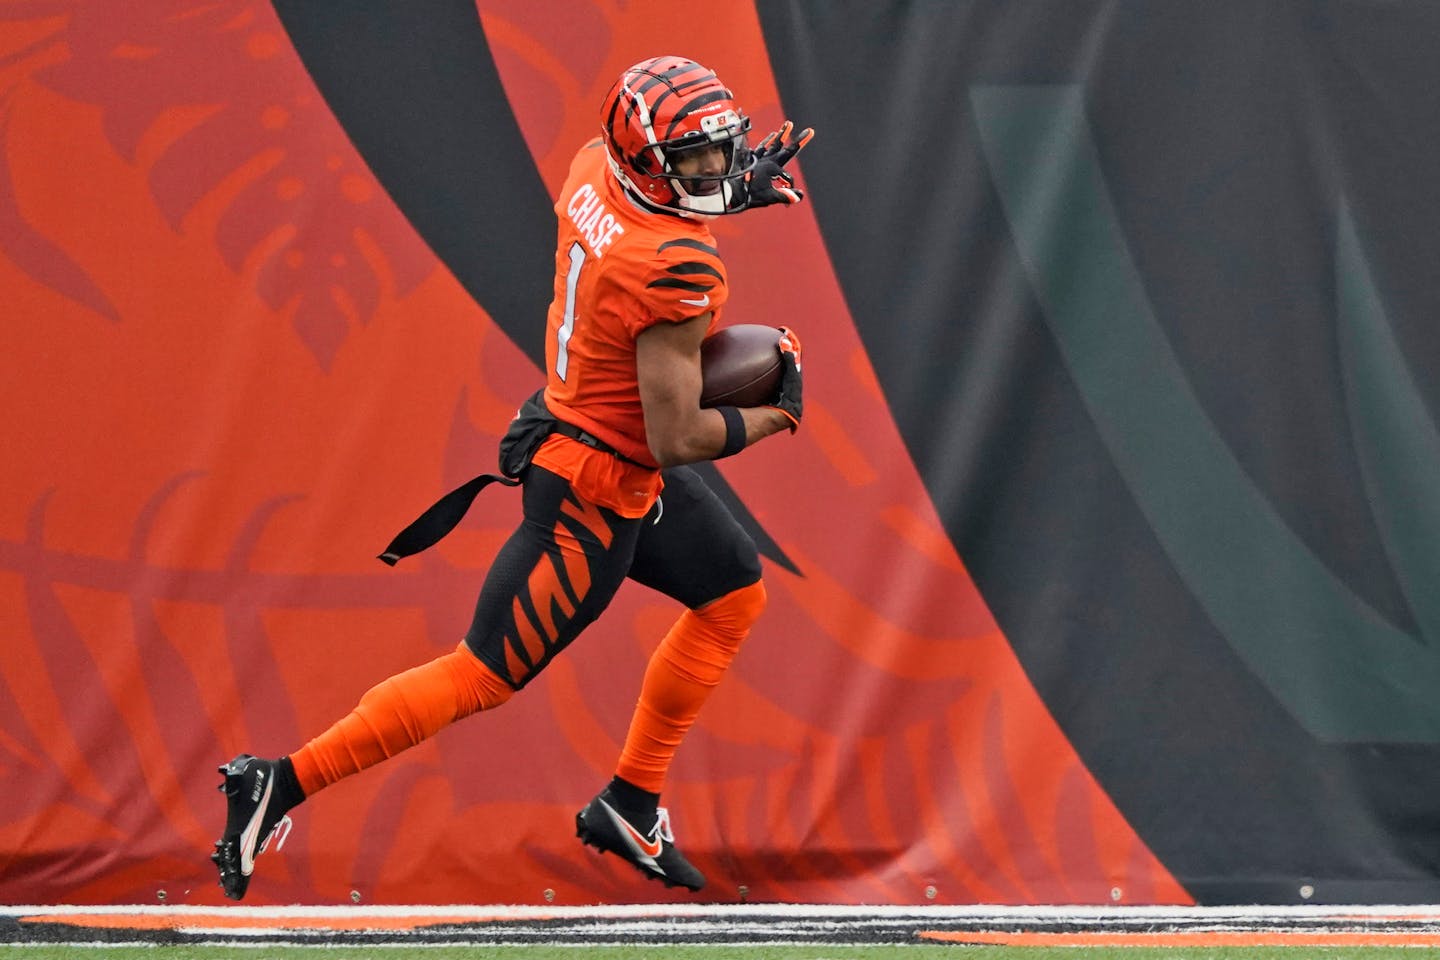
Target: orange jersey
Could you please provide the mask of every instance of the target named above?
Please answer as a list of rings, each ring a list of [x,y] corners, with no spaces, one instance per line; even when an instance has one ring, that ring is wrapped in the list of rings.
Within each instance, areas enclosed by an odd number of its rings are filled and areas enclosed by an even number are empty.
[[[579,150],[555,207],[559,222],[554,297],[548,315],[546,347],[547,376],[546,403],[556,416],[583,428],[635,461],[654,465],[647,441],[637,379],[635,341],[640,333],[655,323],[686,321],[710,311],[712,332],[728,295],[726,273],[709,227],[704,221],[658,214],[637,207],[611,174],[603,144],[597,139]]]

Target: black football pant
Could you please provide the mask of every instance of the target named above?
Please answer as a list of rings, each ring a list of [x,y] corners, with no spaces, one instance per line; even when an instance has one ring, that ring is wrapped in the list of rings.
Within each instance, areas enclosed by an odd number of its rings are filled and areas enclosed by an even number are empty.
[[[755,543],[695,470],[683,466],[665,470],[662,497],[644,518],[630,519],[579,498],[565,479],[532,463],[526,471],[523,489],[523,521],[500,551],[485,580],[465,642],[479,659],[518,691],[603,612],[626,577],[654,589],[693,610],[761,579],[761,568]]]

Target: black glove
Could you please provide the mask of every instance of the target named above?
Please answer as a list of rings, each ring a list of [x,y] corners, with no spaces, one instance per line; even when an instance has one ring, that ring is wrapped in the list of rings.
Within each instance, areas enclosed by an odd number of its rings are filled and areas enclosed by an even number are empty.
[[[795,187],[793,179],[782,169],[810,140],[814,133],[812,128],[806,128],[798,133],[793,140],[786,142],[794,124],[787,120],[779,130],[766,136],[754,150],[755,164],[746,175],[747,207],[760,207],[775,204],[797,205],[803,198],[803,191]]]
[[[793,433],[798,429],[803,413],[803,381],[801,369],[801,345],[798,337],[790,328],[781,327],[782,335],[777,345],[781,353],[783,368],[782,379],[777,397],[773,403],[768,405],[780,410],[792,421],[789,429]]]

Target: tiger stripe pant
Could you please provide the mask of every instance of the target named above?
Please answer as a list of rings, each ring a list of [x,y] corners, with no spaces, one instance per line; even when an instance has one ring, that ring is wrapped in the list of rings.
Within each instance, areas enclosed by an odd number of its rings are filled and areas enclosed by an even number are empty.
[[[761,570],[754,542],[694,470],[685,467],[667,469],[663,497],[645,518],[630,519],[576,497],[565,479],[532,464],[527,473],[523,497],[524,520],[498,554],[481,591],[466,643],[486,666],[519,690],[602,613],[627,577],[667,595],[693,610],[760,580]]]

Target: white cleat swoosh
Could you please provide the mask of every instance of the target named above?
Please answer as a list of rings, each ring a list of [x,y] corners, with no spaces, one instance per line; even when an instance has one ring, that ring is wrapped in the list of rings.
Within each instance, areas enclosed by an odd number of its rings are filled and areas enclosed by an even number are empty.
[[[638,858],[648,864],[659,873],[664,874],[664,870],[658,865],[655,858],[661,854],[664,847],[660,838],[650,839],[641,834],[607,803],[602,798],[599,802],[616,827],[622,837]]]
[[[247,876],[252,875],[254,864],[254,854],[260,843],[259,832],[270,799],[275,777],[268,777],[263,793],[256,809],[240,836],[240,852],[241,860],[240,867],[242,875]]]

